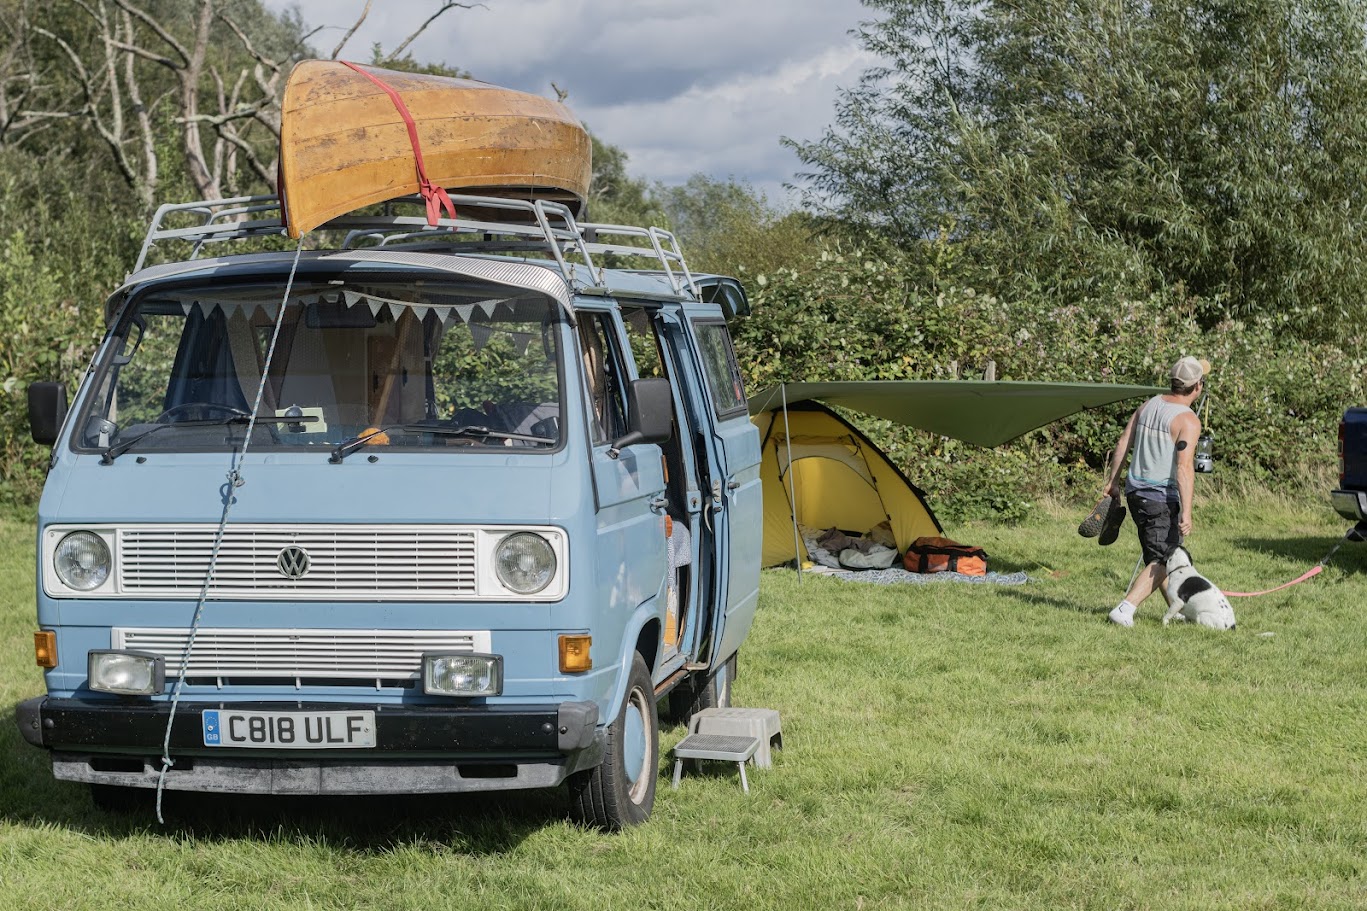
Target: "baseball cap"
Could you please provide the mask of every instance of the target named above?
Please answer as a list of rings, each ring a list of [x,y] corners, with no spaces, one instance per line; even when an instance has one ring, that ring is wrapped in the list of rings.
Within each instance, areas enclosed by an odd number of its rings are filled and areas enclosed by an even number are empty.
[[[1174,364],[1171,373],[1171,378],[1180,382],[1184,387],[1194,385],[1210,372],[1210,365],[1208,361],[1190,356],[1184,356]]]

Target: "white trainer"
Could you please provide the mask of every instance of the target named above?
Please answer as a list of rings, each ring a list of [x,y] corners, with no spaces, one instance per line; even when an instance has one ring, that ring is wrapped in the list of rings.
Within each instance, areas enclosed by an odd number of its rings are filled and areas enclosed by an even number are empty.
[[[1122,604],[1113,609],[1108,616],[1109,622],[1125,627],[1134,627],[1134,608],[1124,609],[1128,606]]]

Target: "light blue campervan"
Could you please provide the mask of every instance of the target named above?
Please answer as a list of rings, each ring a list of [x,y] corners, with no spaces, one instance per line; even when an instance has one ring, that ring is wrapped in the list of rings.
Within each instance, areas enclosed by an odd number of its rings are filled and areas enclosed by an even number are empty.
[[[151,788],[281,794],[416,793],[547,787],[569,781],[581,819],[610,829],[641,821],[651,812],[658,766],[657,700],[667,695],[676,712],[723,703],[757,603],[761,513],[758,444],[724,318],[745,302],[734,280],[693,277],[666,231],[580,224],[557,204],[455,196],[456,207],[499,217],[423,230],[423,219],[391,214],[340,218],[308,238],[346,232],[334,249],[216,255],[142,267],[154,244],[225,242],[258,250],[280,232],[274,197],[163,207],[152,225],[138,268],[108,302],[109,331],[68,410],[61,384],[35,384],[29,395],[35,438],[55,447],[38,517],[37,606],[48,694],[18,706],[25,739],[50,751],[57,778],[89,783],[98,803],[115,806]],[[655,272],[602,268],[646,254]]]

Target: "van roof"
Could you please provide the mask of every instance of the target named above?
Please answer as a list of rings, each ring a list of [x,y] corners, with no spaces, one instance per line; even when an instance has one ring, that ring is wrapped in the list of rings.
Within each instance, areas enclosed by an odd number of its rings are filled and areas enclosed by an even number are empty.
[[[416,196],[392,200],[377,212],[355,213],[331,221],[305,237],[331,243],[331,248],[298,252],[301,269],[372,268],[445,272],[545,292],[573,311],[575,295],[595,296],[618,295],[655,300],[710,301],[689,269],[675,237],[665,229],[577,222],[570,210],[558,202],[451,195],[456,206],[481,218],[440,219],[434,227],[423,216],[404,213],[422,203]],[[161,206],[152,220],[136,265],[122,287],[178,276],[207,275],[223,276],[286,272],[295,260],[295,250],[200,257],[210,245],[256,240],[257,250],[266,238],[282,238],[279,200],[271,195]],[[153,249],[187,244],[188,256],[180,261],[145,266]],[[607,268],[607,264],[643,259],[654,266],[648,269]],[[488,220],[490,211],[498,212],[498,220]]]

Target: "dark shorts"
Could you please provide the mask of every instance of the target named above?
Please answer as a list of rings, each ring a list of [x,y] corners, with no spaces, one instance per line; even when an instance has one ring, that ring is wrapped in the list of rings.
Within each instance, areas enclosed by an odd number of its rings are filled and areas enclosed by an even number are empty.
[[[1180,503],[1175,500],[1164,500],[1142,497],[1134,493],[1128,493],[1126,499],[1130,514],[1136,525],[1145,564],[1164,563],[1175,548],[1181,543],[1180,521]]]

